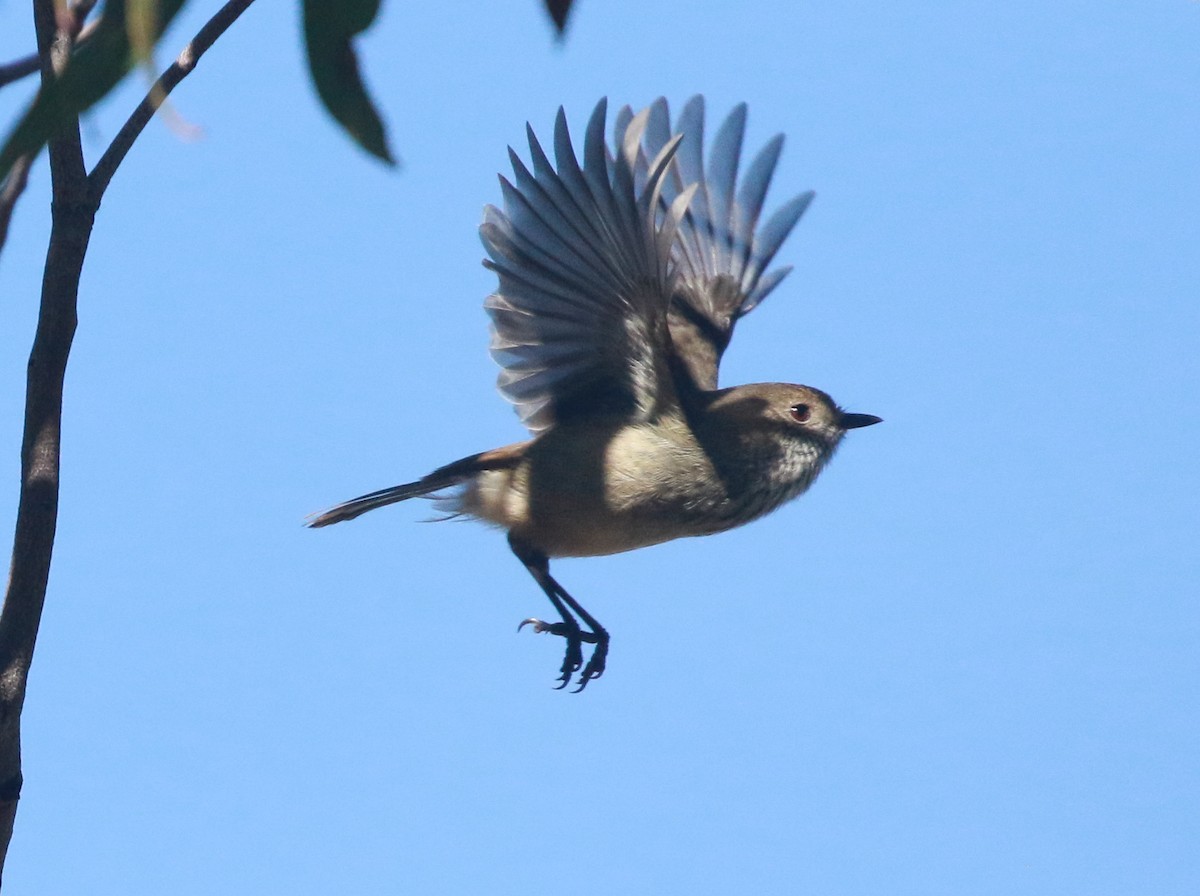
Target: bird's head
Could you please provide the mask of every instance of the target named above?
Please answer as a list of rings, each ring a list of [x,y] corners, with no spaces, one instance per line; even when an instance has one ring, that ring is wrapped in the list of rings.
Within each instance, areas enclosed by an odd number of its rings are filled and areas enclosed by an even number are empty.
[[[738,430],[774,433],[784,438],[820,443],[831,449],[836,446],[846,431],[879,423],[882,419],[873,415],[845,411],[838,406],[827,393],[808,386],[778,383],[765,383],[739,386],[712,393],[712,400],[707,409],[709,416]]]
[[[707,402],[694,422],[695,430],[719,469],[729,478],[741,482],[742,488],[758,491],[764,489],[784,501],[806,489],[833,453],[847,431],[881,422],[877,416],[843,411],[825,392],[808,386],[776,383],[744,385],[709,393]]]

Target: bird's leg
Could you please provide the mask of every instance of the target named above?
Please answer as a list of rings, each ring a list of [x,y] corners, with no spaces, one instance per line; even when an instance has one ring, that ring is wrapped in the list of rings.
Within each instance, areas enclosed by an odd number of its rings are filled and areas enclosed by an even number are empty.
[[[582,690],[591,679],[599,677],[603,673],[608,650],[609,634],[549,573],[549,559],[539,551],[515,539],[510,534],[509,542],[514,553],[538,583],[561,617],[562,622],[548,623],[533,617],[523,620],[519,626],[518,631],[527,624],[533,625],[535,633],[547,632],[565,637],[567,645],[561,672],[559,690],[567,685],[572,675],[582,664],[582,642],[596,644],[595,650],[581,674],[576,693]],[[571,610],[589,627],[589,631],[582,630]]]
[[[549,573],[548,558],[542,553],[515,539],[510,534],[509,543],[514,553],[538,583],[561,617],[561,622],[545,622],[535,617],[524,619],[518,627],[518,632],[529,623],[536,633],[547,632],[564,637],[566,641],[566,650],[561,672],[559,690],[570,682],[572,674],[582,665],[582,651],[581,644],[584,633],[559,596],[560,587]]]

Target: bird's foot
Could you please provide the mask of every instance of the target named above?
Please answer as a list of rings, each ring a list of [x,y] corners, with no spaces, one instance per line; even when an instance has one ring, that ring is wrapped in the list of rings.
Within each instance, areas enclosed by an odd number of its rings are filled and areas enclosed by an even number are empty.
[[[580,693],[590,681],[601,676],[605,670],[609,639],[607,632],[603,631],[597,635],[596,646],[588,662],[581,673],[576,688],[572,693]]]
[[[596,648],[583,671],[574,694],[580,692],[591,679],[599,677],[603,673],[607,654],[608,640],[607,632],[600,634],[582,630],[578,625],[565,622],[546,622],[531,616],[518,625],[518,632],[527,625],[532,625],[534,633],[549,633],[566,638],[566,650],[556,689],[564,689],[570,682],[573,674],[583,665],[582,642],[597,644]]]

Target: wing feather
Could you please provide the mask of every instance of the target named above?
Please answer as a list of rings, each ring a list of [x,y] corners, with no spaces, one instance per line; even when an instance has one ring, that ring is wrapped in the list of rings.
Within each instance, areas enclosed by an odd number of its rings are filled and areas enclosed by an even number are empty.
[[[783,147],[783,135],[774,136],[755,156],[738,181],[747,117],[746,104],[736,106],[716,131],[705,166],[705,104],[701,95],[687,101],[672,132],[683,139],[669,175],[663,183],[660,219],[669,216],[674,199],[690,185],[696,185],[695,196],[680,219],[671,257],[676,282],[669,318],[671,341],[697,388],[716,389],[719,363],[737,320],[758,305],[791,270],[787,267],[767,270],[780,247],[814,197],[812,192],[803,193],[786,203],[760,226],[765,199]],[[639,166],[645,166],[669,137],[669,108],[661,98],[651,105]]]
[[[529,128],[530,163],[528,167],[510,150],[514,179],[500,178],[504,210],[488,206],[479,232],[489,257],[484,263],[498,275],[498,288],[485,302],[493,328],[491,351],[501,367],[499,389],[514,403],[523,422],[534,432],[574,418],[609,413],[645,420],[678,402],[668,360],[670,348],[667,314],[672,297],[671,258],[674,234],[687,199],[660,210],[660,195],[679,141],[669,139],[653,150],[654,159],[644,159],[643,140],[649,113],[617,116],[622,136],[611,156],[603,140],[607,106],[602,99],[588,119],[580,165],[562,108],[556,118],[553,140],[554,166]]]

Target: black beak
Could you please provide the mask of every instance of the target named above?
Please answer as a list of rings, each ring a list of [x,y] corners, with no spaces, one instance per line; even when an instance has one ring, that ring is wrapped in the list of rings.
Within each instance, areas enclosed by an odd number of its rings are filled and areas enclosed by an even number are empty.
[[[882,422],[882,418],[877,416],[868,414],[843,412],[841,416],[841,427],[845,430],[870,426]]]

